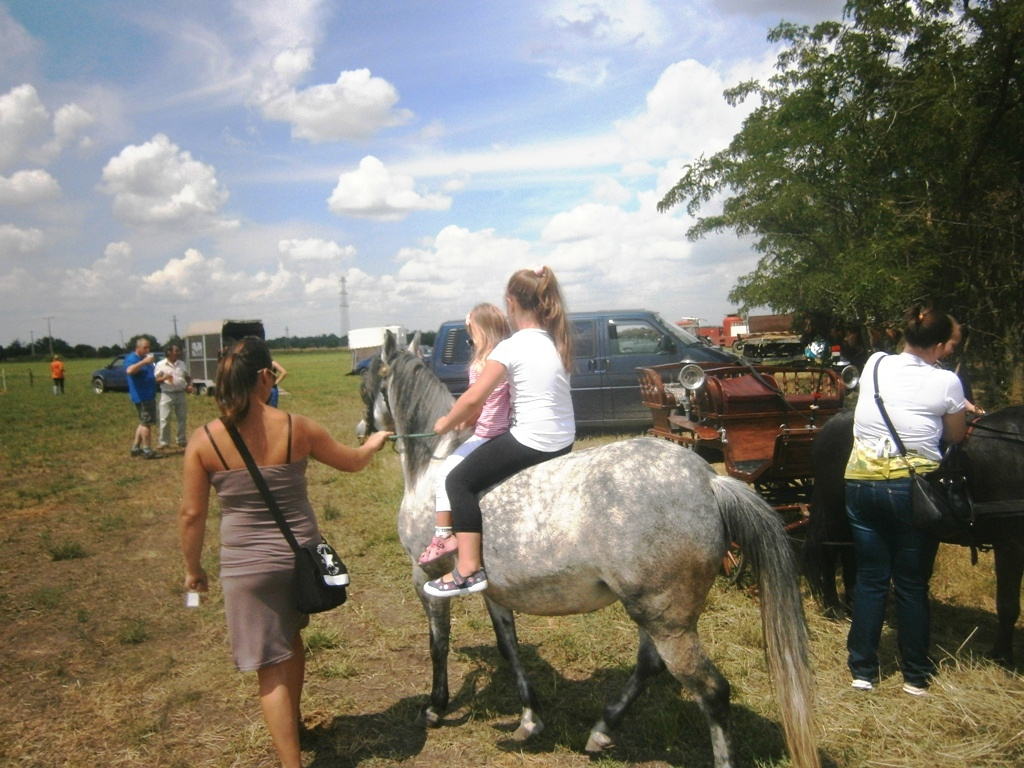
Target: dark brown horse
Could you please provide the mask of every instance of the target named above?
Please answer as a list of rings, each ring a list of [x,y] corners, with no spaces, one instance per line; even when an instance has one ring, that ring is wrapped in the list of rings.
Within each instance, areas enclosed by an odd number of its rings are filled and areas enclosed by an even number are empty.
[[[968,478],[978,514],[976,523],[962,541],[963,546],[991,547],[994,553],[996,580],[997,635],[990,655],[999,662],[1012,666],[1014,662],[1014,629],[1020,614],[1020,594],[1024,572],[1024,406],[1013,406],[984,416],[973,423],[962,449],[969,462]],[[815,482],[810,517],[803,550],[804,571],[812,591],[823,605],[827,615],[838,617],[848,611],[855,575],[855,565],[850,527],[846,517],[843,473],[853,442],[853,411],[836,415],[824,426],[815,441],[813,452]],[[845,598],[839,598],[835,578],[838,565],[842,565]]]

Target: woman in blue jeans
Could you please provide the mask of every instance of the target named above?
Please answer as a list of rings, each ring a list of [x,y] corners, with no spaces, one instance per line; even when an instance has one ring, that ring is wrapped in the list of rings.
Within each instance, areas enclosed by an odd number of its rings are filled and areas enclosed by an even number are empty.
[[[948,315],[920,305],[908,309],[903,335],[905,346],[901,355],[873,354],[867,361],[855,412],[854,444],[846,470],[846,509],[852,528],[857,564],[852,621],[848,639],[848,664],[855,689],[870,690],[879,679],[878,649],[891,584],[896,603],[897,636],[904,691],[912,695],[924,695],[936,668],[929,654],[930,634],[929,583],[939,542],[911,525],[909,463],[920,473],[936,470],[941,459],[940,439],[952,444],[962,441],[966,433],[965,402],[962,385],[956,375],[935,365],[944,356],[955,325]],[[907,457],[901,457],[875,400],[874,371],[877,366],[878,391],[896,431],[907,449]]]

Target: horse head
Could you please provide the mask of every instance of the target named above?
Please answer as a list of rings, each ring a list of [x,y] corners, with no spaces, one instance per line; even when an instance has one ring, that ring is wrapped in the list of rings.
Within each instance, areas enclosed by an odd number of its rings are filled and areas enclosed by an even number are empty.
[[[429,460],[438,444],[438,438],[401,439],[402,435],[432,433],[435,421],[449,411],[453,401],[449,391],[426,366],[416,352],[418,337],[414,338],[408,349],[402,347],[392,332],[388,331],[380,351],[373,356],[368,367],[361,376],[360,393],[365,407],[364,418],[357,427],[357,432],[361,437],[382,429],[395,432],[399,437],[399,448],[415,466]]]

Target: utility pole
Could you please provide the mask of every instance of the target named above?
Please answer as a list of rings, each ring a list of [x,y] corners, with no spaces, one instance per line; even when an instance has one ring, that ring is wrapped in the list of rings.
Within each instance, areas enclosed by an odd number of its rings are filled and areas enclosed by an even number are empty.
[[[341,336],[339,343],[347,336],[349,329],[349,314],[348,297],[346,287],[346,278],[343,274],[340,279],[340,308],[341,330]]]
[[[176,340],[178,337],[178,331],[177,326],[176,315],[172,316],[174,331],[174,336]]]
[[[34,332],[30,330],[30,353],[33,357],[34,355]]]
[[[53,316],[48,316],[46,317],[48,333],[49,349],[49,353],[52,358],[53,355],[53,339],[50,321],[55,317]]]

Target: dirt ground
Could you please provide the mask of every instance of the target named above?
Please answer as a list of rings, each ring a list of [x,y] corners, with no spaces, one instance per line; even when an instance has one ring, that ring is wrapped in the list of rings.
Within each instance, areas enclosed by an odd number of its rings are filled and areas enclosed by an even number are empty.
[[[125,409],[87,393],[66,403],[71,419],[0,408],[0,765],[32,768],[276,766],[255,696],[255,675],[235,672],[228,651],[222,603],[216,586],[198,609],[184,608],[176,516],[180,490],[181,454],[173,451],[157,462],[128,458],[124,438]],[[305,765],[320,768],[424,766],[635,766],[701,768],[712,764],[708,729],[697,707],[667,675],[653,682],[628,715],[609,754],[593,760],[584,753],[588,730],[629,677],[636,651],[636,626],[616,607],[591,615],[557,618],[517,617],[523,657],[540,699],[546,731],[526,744],[513,739],[520,709],[511,673],[496,648],[482,600],[455,600],[450,660],[451,704],[443,727],[427,731],[414,725],[432,682],[425,620],[410,583],[410,564],[397,539],[394,516],[402,493],[397,455],[389,452],[355,480],[311,465],[310,490],[322,527],[349,567],[353,581],[349,604],[314,618],[304,635],[308,647],[307,682],[303,707]],[[933,583],[935,648],[944,660],[940,682],[925,702],[902,695],[893,661],[879,690],[866,697],[850,691],[844,662],[847,625],[825,621],[807,600],[818,695],[819,741],[826,765],[836,768],[980,766],[999,768],[1024,765],[1020,712],[1024,679],[978,659],[992,641],[994,581],[989,553],[973,568],[963,550],[944,547]],[[757,598],[721,580],[711,592],[700,630],[708,654],[732,682],[733,720],[740,766],[789,766],[770,679],[765,668]],[[217,519],[211,515],[205,558],[209,572],[217,573]],[[357,410],[331,413],[339,435],[358,419]],[[895,659],[895,639],[887,631],[882,652]],[[196,402],[194,417],[199,424],[213,403]],[[324,399],[318,384],[308,398]]]

